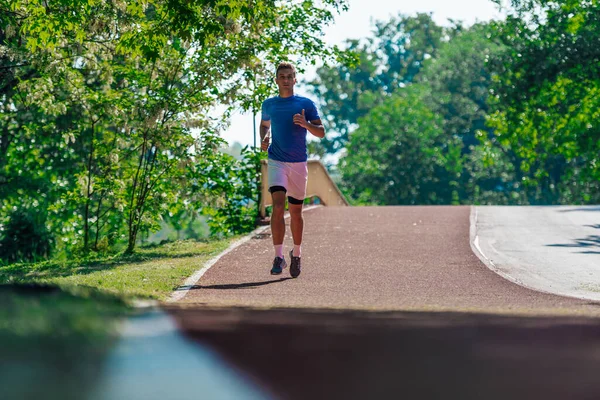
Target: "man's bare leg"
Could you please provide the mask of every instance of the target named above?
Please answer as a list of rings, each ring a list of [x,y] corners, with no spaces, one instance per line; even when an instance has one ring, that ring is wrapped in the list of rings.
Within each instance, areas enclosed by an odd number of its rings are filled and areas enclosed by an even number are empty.
[[[303,204],[293,204],[289,203],[288,206],[290,214],[290,226],[292,234],[293,240],[295,246],[299,246],[302,244],[303,230],[303,225],[304,225],[302,212],[303,208]],[[299,256],[299,254],[294,254],[294,256]]]
[[[270,223],[273,243],[274,246],[283,245],[285,234],[285,223],[284,219],[285,205],[286,193],[283,191],[277,191],[272,194],[272,204],[273,202],[271,219]]]
[[[291,261],[290,266],[290,274],[293,278],[297,278],[301,272],[301,247],[303,232],[303,227],[304,223],[303,219],[302,210],[303,204],[293,204],[289,203],[288,205],[291,219],[290,226],[292,233],[294,244],[294,249],[290,253],[290,257]]]
[[[287,266],[283,253],[283,242],[285,235],[285,223],[284,219],[285,197],[285,191],[277,191],[272,193],[273,208],[271,218],[271,227],[272,237],[275,253],[275,257],[273,261],[273,266],[270,273],[273,275],[279,275]]]

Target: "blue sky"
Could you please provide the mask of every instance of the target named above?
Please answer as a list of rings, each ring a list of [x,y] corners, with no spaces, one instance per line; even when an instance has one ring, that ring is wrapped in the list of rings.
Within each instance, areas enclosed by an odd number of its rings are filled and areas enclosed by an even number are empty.
[[[373,20],[387,20],[391,17],[401,13],[410,15],[419,12],[431,12],[436,23],[443,25],[448,25],[448,19],[460,20],[469,25],[479,21],[485,21],[501,18],[496,5],[489,0],[421,0],[417,1],[411,0],[348,0],[349,10],[337,16],[335,23],[325,28],[325,41],[330,45],[343,43],[345,39],[366,37],[370,35]],[[222,137],[230,144],[236,141],[244,145],[253,145],[253,129],[251,113],[243,114],[238,114],[233,115],[229,129],[222,133]],[[310,79],[315,73],[316,68],[305,71],[304,78]],[[303,94],[302,88],[297,88],[296,93]],[[259,122],[259,116],[256,116],[257,126]]]

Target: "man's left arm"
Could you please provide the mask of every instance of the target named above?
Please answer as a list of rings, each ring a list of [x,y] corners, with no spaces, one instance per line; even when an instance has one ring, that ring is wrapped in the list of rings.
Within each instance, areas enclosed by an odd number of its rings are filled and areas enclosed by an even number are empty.
[[[325,131],[324,127],[320,118],[309,121],[306,120],[305,114],[305,110],[303,109],[301,114],[294,114],[294,123],[303,127],[309,131],[313,135],[322,139],[325,135]]]
[[[321,119],[315,119],[317,120],[307,121],[307,124],[306,129],[313,135],[317,137],[322,138],[325,136],[325,130],[323,125]]]

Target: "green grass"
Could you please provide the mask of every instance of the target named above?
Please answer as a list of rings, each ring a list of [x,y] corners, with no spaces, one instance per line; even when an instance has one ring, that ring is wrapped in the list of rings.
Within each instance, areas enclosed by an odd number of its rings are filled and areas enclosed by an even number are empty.
[[[120,255],[111,257],[66,261],[48,261],[31,264],[20,263],[0,267],[0,284],[21,283],[46,283],[66,287],[81,286],[95,288],[124,297],[146,298],[160,300],[165,300],[170,296],[171,292],[184,282],[186,278],[202,267],[207,261],[228,247],[237,237],[208,241],[182,241],[138,249],[134,254],[127,256]]]

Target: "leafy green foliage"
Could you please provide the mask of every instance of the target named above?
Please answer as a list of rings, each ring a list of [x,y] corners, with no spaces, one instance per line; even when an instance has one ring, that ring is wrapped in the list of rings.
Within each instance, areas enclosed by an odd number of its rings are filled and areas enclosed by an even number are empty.
[[[348,142],[350,133],[356,127],[357,121],[398,89],[411,83],[423,67],[425,60],[435,56],[445,34],[445,29],[435,24],[429,14],[418,14],[414,17],[399,15],[386,22],[380,21],[375,24],[373,36],[364,40],[347,40],[347,50],[357,55],[358,59],[356,63],[342,63],[334,67],[324,66],[317,70],[318,78],[310,83],[311,89],[321,100],[325,124],[328,129],[328,137],[322,141],[328,152],[334,153],[341,149]],[[329,134],[336,131],[336,136]]]
[[[583,2],[552,2],[543,0],[510,2],[513,6],[507,20],[496,24],[497,37],[504,44],[506,51],[492,59],[492,64],[499,74],[493,85],[494,97],[490,126],[496,128],[497,136],[489,138],[487,145],[505,149],[506,158],[513,164],[524,202],[533,204],[596,203],[600,200],[600,166],[597,161],[600,147],[598,103],[600,44],[600,5],[597,1]]]
[[[486,61],[493,55],[499,53],[499,46],[491,41],[493,32],[489,25],[483,24],[476,24],[468,29],[460,28],[455,32],[451,40],[442,44],[438,50],[436,56],[426,61],[421,73],[414,80],[429,87],[431,96],[428,100],[434,111],[442,116],[444,121],[444,131],[449,135],[460,137],[464,145],[464,151],[469,152],[469,147],[479,144],[475,134],[479,130],[491,131],[485,124],[489,108],[487,103],[492,74],[486,67]]]
[[[481,136],[493,135],[494,129],[487,125],[489,92],[494,71],[489,69],[487,61],[499,53],[503,47],[492,41],[494,31],[489,24],[476,24],[468,29],[457,27],[451,40],[441,45],[435,58],[429,59],[415,81],[429,88],[428,96],[425,100],[433,112],[441,116],[444,133],[449,141],[459,138],[462,143],[461,154],[452,165],[447,165],[447,169],[453,171],[452,184],[455,188],[459,202],[507,202],[507,186],[502,174],[490,173],[489,165],[484,166],[483,154],[479,149]]]
[[[210,216],[208,224],[213,235],[220,235],[227,236],[247,232],[255,227],[258,215],[256,206],[259,202],[261,166],[260,162],[266,155],[258,149],[249,149],[247,145],[242,149],[240,160],[233,160],[229,155],[222,155],[227,160],[222,169],[211,168],[205,176],[207,184],[216,201],[212,206],[204,207],[204,213]]]
[[[351,135],[342,163],[343,184],[352,196],[360,202],[383,204],[458,204],[492,198],[493,192],[505,190],[500,177],[490,177],[486,168],[480,168],[483,154],[476,150],[479,145],[478,131],[492,131],[486,124],[488,95],[492,74],[486,67],[486,60],[500,48],[490,40],[492,33],[488,25],[478,24],[466,30],[459,24],[447,29],[450,40],[440,41],[430,50],[431,56],[419,61],[419,69],[414,71],[391,94],[378,97],[386,106],[383,113],[379,107],[369,108],[365,116],[357,121],[358,128]],[[369,188],[369,182],[376,182],[376,187]],[[383,51],[374,48],[373,54]],[[393,97],[395,102],[385,103]],[[355,134],[361,137],[354,140]]]
[[[412,85],[399,93],[392,96],[379,106],[372,109],[367,116],[358,121],[360,126],[352,135],[346,149],[347,154],[342,160],[341,169],[344,186],[351,192],[351,196],[366,204],[444,204],[452,201],[452,187],[448,178],[452,171],[445,167],[460,159],[460,145],[458,141],[447,143],[442,130],[442,120],[430,110],[423,100],[425,87],[418,85]]]
[[[50,234],[45,228],[43,221],[36,221],[34,216],[29,214],[23,210],[17,210],[9,215],[8,222],[4,228],[0,242],[0,254],[3,261],[12,262],[23,260],[31,261],[48,256],[53,245],[53,239]]]
[[[6,223],[8,212],[15,206],[48,214],[47,225],[57,242],[56,250],[64,256],[122,247],[132,253],[141,233],[156,229],[164,216],[193,216],[210,206],[226,234],[249,229],[257,175],[216,153],[222,142],[218,136],[233,109],[257,109],[264,98],[273,93],[273,65],[282,60],[293,59],[301,66],[320,58],[330,60],[347,57],[342,51],[324,45],[321,31],[346,4],[340,0],[279,2],[271,0],[241,1],[202,0],[191,2],[152,0],[120,2],[58,0],[52,2],[1,0],[0,5],[0,146],[0,223]],[[219,105],[228,107],[222,118],[209,114]],[[213,184],[206,183],[214,169],[220,192],[215,192]]]
[[[445,30],[445,39],[433,46],[414,74],[403,68],[394,81],[398,86],[385,84],[386,67],[381,65],[382,55],[390,53],[386,41],[381,41],[382,29],[376,30],[372,38],[348,43],[357,48],[361,62],[357,67],[324,68],[319,71],[319,79],[313,83],[331,115],[330,128],[342,134],[336,139],[338,147],[328,146],[328,151],[336,151],[349,134],[349,141],[341,160],[343,190],[360,203],[377,204],[548,204],[597,203],[600,199],[598,95],[599,25],[600,5],[596,2],[554,2],[542,0],[515,1],[507,20],[475,25],[467,29],[458,24]],[[400,98],[411,98],[411,108],[401,102]],[[421,131],[421,141],[417,141],[415,123]],[[407,159],[414,168],[397,162]],[[432,148],[437,148],[436,157],[430,157]],[[405,140],[412,146],[396,146]],[[396,189],[397,182],[402,182],[403,190]],[[412,121],[397,115],[411,115]],[[401,35],[401,27],[391,29]],[[413,180],[403,178],[407,176],[419,177]]]

